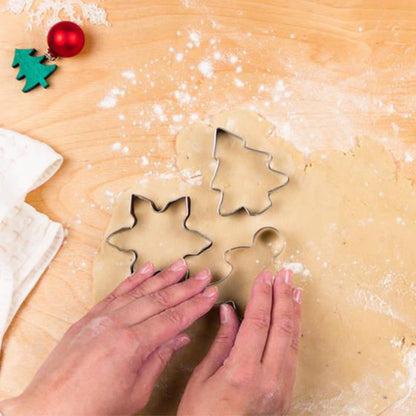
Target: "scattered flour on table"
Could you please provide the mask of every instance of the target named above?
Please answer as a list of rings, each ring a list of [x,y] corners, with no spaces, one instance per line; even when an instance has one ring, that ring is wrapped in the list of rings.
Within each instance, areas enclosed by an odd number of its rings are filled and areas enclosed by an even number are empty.
[[[115,88],[111,88],[101,101],[98,103],[98,107],[105,109],[107,109],[115,107],[118,101],[119,96],[120,97],[124,97],[125,93],[125,89],[114,87]]]
[[[221,52],[217,51],[215,51],[213,55],[214,59],[218,61],[222,59],[222,55]]]
[[[416,389],[416,347],[412,347],[406,354],[404,360],[404,364],[407,371],[408,376],[406,385],[408,390],[407,395],[400,401],[403,402],[412,396]]]
[[[414,157],[412,153],[408,151],[406,151],[404,155],[404,161],[407,163],[412,163],[414,161]]]
[[[185,8],[191,8],[198,7],[200,3],[200,0],[181,0],[182,3]]]
[[[149,161],[148,157],[144,156],[142,156],[141,159],[141,165],[143,166],[147,166],[149,165]]]
[[[290,270],[295,274],[300,274],[305,277],[307,277],[311,276],[311,273],[309,269],[305,268],[303,264],[299,262],[292,262],[288,263],[283,263],[283,268]]]
[[[4,10],[16,14],[27,13],[28,17],[27,28],[31,29],[35,26],[39,26],[43,24],[48,28],[62,20],[69,20],[79,24],[85,21],[95,25],[104,25],[108,26],[107,15],[106,11],[97,5],[101,0],[94,2],[90,2],[82,0],[6,0]]]
[[[201,37],[200,32],[195,30],[191,30],[189,33],[189,37],[191,41],[195,47],[199,47],[201,43]]]
[[[372,311],[381,314],[385,315],[391,318],[400,322],[408,327],[413,331],[415,330],[415,326],[399,313],[394,308],[388,301],[379,295],[368,290],[364,289],[356,289],[354,296],[351,297],[351,302],[363,308],[363,309]]]
[[[121,76],[126,79],[130,81],[133,85],[135,85],[137,84],[136,75],[134,71],[132,70],[124,70],[126,71],[122,71]]]
[[[232,64],[234,64],[238,62],[239,60],[238,56],[234,55],[235,54],[231,54],[229,57],[229,62]]]
[[[208,78],[210,78],[214,75],[212,63],[208,60],[204,60],[198,65],[198,69],[201,73],[203,75]]]
[[[234,84],[239,88],[245,87],[243,86],[245,85],[243,81],[242,81],[238,78],[234,78]]]
[[[391,346],[394,348],[396,348],[401,349],[403,346],[403,338],[395,337],[393,337],[390,341]]]
[[[161,122],[163,122],[167,121],[167,118],[165,114],[164,115],[164,110],[162,106],[158,104],[154,104],[153,107],[153,111],[158,117]]]
[[[405,381],[402,386],[406,391],[406,394],[400,399],[391,406],[392,409],[410,410],[408,403],[406,405],[407,400],[413,397],[416,390],[416,348],[413,344],[407,351],[404,355],[403,361],[403,365],[406,370],[407,376]],[[400,344],[395,346],[403,348],[403,343],[400,339]],[[397,372],[396,377],[402,376],[400,372]],[[410,402],[410,407],[413,407],[412,402]],[[412,414],[414,413],[407,412],[404,414]],[[388,413],[389,415],[392,413]]]
[[[122,147],[122,144],[120,142],[116,142],[114,143],[113,143],[112,147],[111,147],[113,151],[120,151]]]
[[[145,135],[158,125],[158,130],[166,130],[165,137],[172,138],[182,129],[194,121],[206,121],[213,114],[236,107],[260,113],[275,125],[277,133],[307,156],[317,150],[332,148],[345,151],[353,147],[360,136],[371,136],[393,152],[396,159],[412,164],[416,153],[416,143],[408,137],[411,133],[408,120],[414,118],[416,111],[416,100],[403,96],[402,92],[413,78],[413,72],[408,61],[399,66],[389,67],[379,65],[374,69],[362,66],[353,74],[345,74],[341,80],[338,72],[310,58],[309,47],[300,34],[279,32],[265,24],[259,33],[236,31],[232,22],[214,19],[208,4],[203,1],[182,0],[184,8],[205,7],[206,11],[198,24],[186,26],[176,32],[177,39],[164,47],[156,48],[147,60],[139,60],[136,65],[120,72],[121,77],[117,88],[123,92],[119,94],[109,91],[99,102],[99,108],[111,109],[126,95],[138,96],[142,106],[140,112],[131,113],[123,126],[127,129],[129,124],[137,129],[136,134]],[[162,115],[154,111],[155,87],[163,93],[158,98],[157,105],[164,109]],[[371,88],[380,84],[381,78],[386,86],[383,90]],[[383,54],[374,56],[374,63],[382,62]],[[364,36],[366,31],[358,32],[357,36]],[[266,55],[268,60],[258,59]]]

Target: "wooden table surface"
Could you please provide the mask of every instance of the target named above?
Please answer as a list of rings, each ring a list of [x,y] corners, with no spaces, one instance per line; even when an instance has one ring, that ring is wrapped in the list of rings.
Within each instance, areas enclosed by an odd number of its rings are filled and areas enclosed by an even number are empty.
[[[274,122],[280,134],[307,154],[319,148],[349,149],[357,136],[367,135],[384,143],[410,178],[414,178],[416,89],[416,2],[412,0],[295,0],[141,0],[106,0],[99,4],[108,12],[109,26],[84,24],[88,41],[85,50],[77,57],[58,61],[59,69],[50,79],[50,89],[39,88],[27,94],[22,94],[23,81],[15,81],[17,70],[11,68],[14,48],[34,48],[45,51],[45,25],[26,30],[28,14],[0,13],[0,126],[20,132],[45,142],[64,156],[65,164],[52,180],[28,196],[28,202],[51,218],[64,224],[68,234],[63,247],[19,312],[5,338],[0,377],[0,398],[20,393],[70,324],[82,316],[92,304],[91,269],[117,194],[147,172],[163,174],[172,170],[175,134],[193,120],[204,120],[224,109],[237,107],[255,110]]]

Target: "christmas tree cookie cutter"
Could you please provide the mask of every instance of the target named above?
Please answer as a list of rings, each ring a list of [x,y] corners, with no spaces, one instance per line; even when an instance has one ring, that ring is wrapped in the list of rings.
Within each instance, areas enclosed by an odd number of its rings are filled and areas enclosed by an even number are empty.
[[[267,152],[247,146],[245,139],[231,132],[217,126],[214,133],[214,141],[212,155],[216,162],[216,164],[213,175],[210,182],[209,188],[220,193],[220,198],[217,207],[217,213],[222,216],[225,217],[233,215],[243,210],[250,216],[255,216],[263,214],[266,211],[272,206],[271,194],[281,188],[285,187],[289,182],[289,176],[283,172],[270,167],[273,160],[273,156]],[[243,148],[253,152],[267,156],[266,166],[269,171],[282,175],[285,178],[283,183],[267,191],[268,204],[263,209],[254,211],[242,205],[231,211],[226,213],[222,212],[222,206],[224,198],[224,190],[217,188],[213,185],[218,173],[220,166],[220,161],[217,155],[218,138],[225,135],[231,136],[241,141]]]
[[[140,255],[134,249],[124,249],[115,244],[110,241],[112,237],[118,234],[132,230],[137,225],[138,221],[134,208],[136,199],[142,201],[150,205],[152,209],[155,213],[163,213],[169,209],[173,205],[181,201],[185,201],[185,215],[182,224],[184,230],[198,235],[208,242],[207,244],[194,253],[186,253],[181,257],[185,259],[188,257],[198,256],[211,247],[213,243],[213,241],[205,235],[198,231],[191,229],[186,225],[191,213],[191,200],[189,196],[182,196],[168,202],[159,209],[152,200],[144,196],[137,194],[132,194],[130,200],[129,211],[130,215],[133,219],[133,222],[131,226],[122,227],[112,232],[106,237],[105,241],[107,244],[121,252],[132,254],[133,259],[130,265],[130,272],[133,273],[135,265]]]

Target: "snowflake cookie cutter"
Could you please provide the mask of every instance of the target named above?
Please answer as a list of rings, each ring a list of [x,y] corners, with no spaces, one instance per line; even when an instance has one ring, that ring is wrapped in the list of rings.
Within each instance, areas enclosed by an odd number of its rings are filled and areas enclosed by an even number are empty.
[[[168,202],[159,209],[153,200],[138,194],[132,194],[130,200],[129,212],[133,220],[133,224],[130,226],[122,227],[110,233],[105,240],[107,244],[121,252],[132,254],[133,259],[130,265],[130,272],[134,273],[134,267],[139,257],[138,253],[132,249],[124,249],[111,242],[111,238],[117,234],[131,230],[136,226],[138,219],[135,214],[134,207],[135,202],[137,199],[150,205],[154,212],[158,213],[162,213],[168,210],[170,206],[184,200],[185,202],[185,209],[186,213],[183,222],[182,220],[183,229],[190,232],[198,235],[207,241],[208,243],[195,253],[186,253],[181,257],[185,259],[188,257],[198,256],[211,247],[213,243],[213,241],[205,235],[198,231],[191,229],[186,225],[191,213],[191,200],[189,196],[182,196],[173,200]]]
[[[244,210],[248,215],[253,216],[261,215],[272,206],[271,194],[281,188],[285,187],[289,182],[289,176],[283,172],[270,167],[274,157],[268,152],[247,146],[246,140],[235,134],[220,127],[216,127],[214,134],[214,142],[212,156],[215,160],[216,164],[213,175],[210,182],[209,188],[220,193],[220,199],[217,208],[217,213],[224,217],[230,216],[235,214],[242,210]],[[241,141],[244,148],[251,151],[267,156],[267,160],[266,165],[267,169],[275,173],[282,175],[285,179],[283,183],[273,188],[267,192],[268,203],[265,208],[257,211],[251,211],[250,209],[243,205],[229,212],[225,213],[221,212],[221,210],[224,198],[224,192],[221,188],[216,188],[213,184],[217,175],[220,165],[220,161],[216,154],[217,152],[217,147],[219,136],[226,134]]]

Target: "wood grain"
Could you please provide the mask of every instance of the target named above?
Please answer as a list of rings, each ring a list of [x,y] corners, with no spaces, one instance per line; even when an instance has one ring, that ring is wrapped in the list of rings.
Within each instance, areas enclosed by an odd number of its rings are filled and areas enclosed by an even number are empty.
[[[101,3],[108,13],[110,27],[85,25],[88,42],[85,51],[76,58],[58,61],[58,71],[49,79],[51,86],[47,91],[39,88],[27,94],[21,93],[22,83],[15,80],[17,70],[11,68],[14,48],[34,47],[41,51],[45,49],[45,27],[24,31],[27,16],[0,13],[0,125],[43,141],[63,155],[66,161],[59,173],[49,182],[28,196],[28,202],[51,218],[64,224],[69,233],[60,252],[18,314],[5,338],[0,377],[0,398],[19,394],[69,325],[85,314],[91,304],[91,266],[112,208],[112,191],[116,194],[150,170],[155,174],[170,170],[176,132],[195,118],[203,119],[226,108],[238,107],[255,109],[275,122],[282,136],[309,150],[328,147],[348,148],[355,137],[366,134],[386,144],[411,179],[416,174],[411,159],[415,151],[416,57],[416,3],[412,0],[346,0],[295,1],[277,0],[250,1],[146,0],[138,2],[113,0]],[[98,103],[115,87],[124,93],[113,108],[99,108]],[[214,76],[206,77],[197,68],[206,59],[214,66]],[[121,72],[132,69],[136,75],[136,84],[125,78]],[[128,147],[128,153],[111,150],[114,141]],[[189,35],[198,31],[201,40],[193,42]],[[155,103],[162,107],[162,115],[154,107]],[[142,155],[149,159],[149,165],[144,165]],[[245,85],[239,86],[236,78]]]

